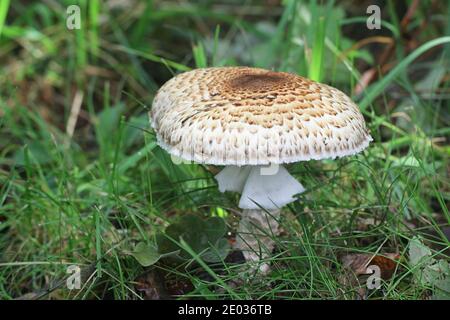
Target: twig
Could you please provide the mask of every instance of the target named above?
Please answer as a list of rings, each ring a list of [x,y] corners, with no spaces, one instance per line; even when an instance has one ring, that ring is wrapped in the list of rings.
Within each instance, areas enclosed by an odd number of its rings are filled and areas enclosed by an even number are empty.
[[[70,115],[67,124],[66,128],[66,132],[69,138],[72,138],[75,128],[80,111],[83,100],[83,96],[84,96],[83,92],[79,90],[77,90],[74,99],[72,103]]]

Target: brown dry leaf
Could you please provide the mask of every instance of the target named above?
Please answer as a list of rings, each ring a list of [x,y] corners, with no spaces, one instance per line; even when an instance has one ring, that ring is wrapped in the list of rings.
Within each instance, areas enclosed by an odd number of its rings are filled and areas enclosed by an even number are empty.
[[[351,288],[355,288],[356,286],[357,299],[366,299],[367,289],[362,283],[360,277],[368,276],[373,273],[367,268],[372,265],[377,265],[380,269],[382,279],[387,280],[391,277],[396,267],[397,261],[401,256],[397,253],[388,253],[383,255],[359,254],[352,254],[344,255],[341,259],[343,267],[352,272],[342,273],[339,277],[339,281],[344,287]]]
[[[398,253],[387,253],[382,255],[358,254],[349,254],[342,257],[342,262],[344,267],[348,268],[354,272],[357,276],[364,275],[369,275],[372,273],[366,269],[371,265],[376,265],[380,268],[381,274],[381,278],[385,280],[389,279],[392,275],[395,270],[397,264],[397,260],[401,257]]]

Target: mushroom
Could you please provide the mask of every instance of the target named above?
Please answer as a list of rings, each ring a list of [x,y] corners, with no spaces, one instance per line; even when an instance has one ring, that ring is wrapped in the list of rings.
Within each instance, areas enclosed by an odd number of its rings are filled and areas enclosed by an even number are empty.
[[[241,193],[239,206],[243,211],[235,246],[242,250],[247,261],[259,261],[269,255],[274,246],[273,236],[278,234],[278,218],[282,207],[294,201],[296,195],[306,190],[282,165],[289,163],[354,155],[367,147],[372,139],[366,127],[364,119],[358,108],[347,95],[332,87],[293,74],[248,67],[214,67],[194,70],[177,75],[162,86],[155,96],[150,114],[152,125],[156,133],[158,144],[172,155],[186,160],[205,164],[226,166],[215,176],[220,192],[231,191]],[[260,264],[260,270],[268,272],[268,264]]]

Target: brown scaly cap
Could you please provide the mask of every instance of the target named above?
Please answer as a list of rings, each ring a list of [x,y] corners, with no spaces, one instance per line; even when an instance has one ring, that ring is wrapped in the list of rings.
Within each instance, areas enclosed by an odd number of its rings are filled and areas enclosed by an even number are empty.
[[[272,163],[278,164],[316,159],[333,158],[355,154],[366,148],[372,139],[366,127],[364,119],[355,103],[342,92],[334,88],[293,74],[246,67],[218,67],[214,68],[197,69],[177,75],[162,86],[155,97],[150,115],[160,146],[175,156],[201,163],[220,165],[262,165]]]

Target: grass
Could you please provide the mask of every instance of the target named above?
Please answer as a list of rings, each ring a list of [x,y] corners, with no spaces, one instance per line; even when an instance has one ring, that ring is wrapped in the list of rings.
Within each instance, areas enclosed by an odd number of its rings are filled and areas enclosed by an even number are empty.
[[[377,254],[398,253],[401,257],[392,277],[383,281],[382,289],[367,292],[368,299],[424,299],[436,294],[436,285],[417,280],[424,269],[410,264],[410,242],[419,236],[432,253],[429,259],[448,261],[450,215],[448,210],[449,192],[449,87],[450,7],[438,1],[421,3],[403,32],[399,23],[412,1],[389,1],[383,9],[382,31],[365,30],[365,7],[333,1],[289,1],[265,6],[257,1],[194,4],[182,1],[176,5],[166,1],[137,2],[128,9],[108,6],[102,1],[79,1],[84,24],[81,30],[67,31],[64,13],[71,1],[47,2],[2,1],[0,7],[0,232],[0,299],[13,299],[29,293],[34,297],[61,299],[142,299],[145,295],[138,289],[151,274],[162,277],[169,295],[182,298],[227,299],[354,299],[359,286],[347,283],[341,276],[350,272],[343,267],[341,256],[350,253]],[[156,90],[175,73],[210,65],[248,65],[292,72],[328,83],[351,95],[361,108],[375,140],[363,154],[334,161],[312,161],[289,166],[289,170],[308,190],[285,210],[280,221],[284,231],[270,260],[272,273],[264,277],[250,272],[246,265],[228,260],[209,265],[183,240],[180,245],[193,255],[191,260],[177,265],[163,258],[152,267],[143,268],[128,253],[138,241],[153,242],[156,234],[188,212],[204,218],[220,211],[232,234],[236,227],[237,195],[218,193],[213,168],[194,164],[176,164],[156,144],[147,114]],[[64,287],[67,265],[81,266],[86,275],[81,290],[69,291]],[[379,67],[377,62],[386,45],[369,42],[373,36],[393,39],[397,46],[388,63]],[[365,71],[373,67],[379,75],[360,94],[353,91]],[[235,283],[243,272],[248,272],[243,283]],[[66,130],[69,121],[75,121],[74,131]],[[76,93],[81,106],[77,110]]]
[[[10,1],[8,0],[4,1],[0,4],[0,35],[3,28],[4,24],[7,14],[9,7]]]

